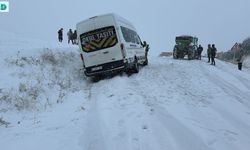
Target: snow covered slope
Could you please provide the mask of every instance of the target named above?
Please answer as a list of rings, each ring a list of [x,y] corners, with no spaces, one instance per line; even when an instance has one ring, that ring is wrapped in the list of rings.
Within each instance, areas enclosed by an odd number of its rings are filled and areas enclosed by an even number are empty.
[[[2,71],[0,75],[0,127],[0,141],[1,149],[8,150],[24,149],[29,150],[107,150],[170,150],[245,150],[250,148],[250,71],[243,67],[243,71],[238,71],[236,66],[229,63],[218,61],[215,67],[207,64],[205,59],[200,61],[175,60],[170,57],[151,57],[149,66],[142,68],[139,73],[130,76],[120,75],[94,83],[85,78],[80,70],[81,64],[77,51],[77,47],[65,48],[25,48],[20,51],[10,46],[5,46],[5,50],[11,49],[12,53],[0,56],[1,66]],[[0,44],[0,52],[4,53],[3,48]]]
[[[250,56],[246,57],[243,63],[245,67],[250,68]]]

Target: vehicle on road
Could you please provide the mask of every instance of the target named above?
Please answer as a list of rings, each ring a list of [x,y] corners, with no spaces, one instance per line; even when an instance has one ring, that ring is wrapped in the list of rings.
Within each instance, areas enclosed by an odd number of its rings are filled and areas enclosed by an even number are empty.
[[[177,36],[175,40],[176,44],[174,47],[173,52],[173,58],[175,59],[179,59],[179,58],[183,59],[186,55],[188,59],[189,60],[194,59],[198,59],[198,54],[197,50],[198,46],[198,38],[196,37],[190,36],[184,35],[186,36]]]
[[[127,72],[132,71],[138,73],[140,65],[147,65],[148,61],[146,57],[146,53],[140,38],[137,33],[136,29],[130,22],[123,18],[117,15],[112,13],[98,16],[95,16],[81,22],[76,25],[81,57],[83,62],[84,71],[86,76],[92,76],[107,75],[111,74],[115,72],[125,71]]]

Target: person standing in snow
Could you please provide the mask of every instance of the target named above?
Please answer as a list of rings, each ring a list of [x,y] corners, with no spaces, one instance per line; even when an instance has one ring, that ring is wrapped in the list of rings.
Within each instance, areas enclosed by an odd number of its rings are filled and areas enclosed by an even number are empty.
[[[211,55],[211,45],[209,43],[208,46],[207,51],[208,63],[210,63]]]
[[[58,32],[58,38],[59,42],[62,42],[63,40],[63,28],[61,28]]]
[[[242,70],[242,63],[243,63],[241,58],[239,58],[238,60],[237,58],[238,66],[238,70]]]
[[[201,54],[203,50],[203,48],[200,44],[199,47],[197,49],[198,55],[198,59],[201,60]]]
[[[145,47],[145,52],[146,64],[145,65],[149,64],[148,63],[148,58],[147,55],[148,57],[148,52],[150,48],[148,43],[147,45],[147,42],[145,41],[143,41],[142,46]]]
[[[211,65],[213,65],[215,66],[215,58],[217,50],[214,44],[213,43],[211,50],[211,62],[212,60]]]
[[[242,48],[239,53],[240,55],[238,59],[237,58],[238,66],[238,70],[242,70],[242,66],[244,58],[243,60],[243,58],[244,56]]]
[[[70,30],[67,32],[68,40],[68,45],[70,42],[71,41],[73,45],[73,34],[72,29],[68,29]]]
[[[78,31],[74,30],[73,37],[73,44],[77,44],[77,32]]]

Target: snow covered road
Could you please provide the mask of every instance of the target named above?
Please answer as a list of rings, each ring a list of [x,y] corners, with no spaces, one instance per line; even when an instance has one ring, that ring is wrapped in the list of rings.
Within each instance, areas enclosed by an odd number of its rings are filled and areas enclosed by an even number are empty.
[[[152,60],[150,65],[142,69],[140,73],[129,77],[125,76],[120,76],[105,80],[95,83],[91,89],[91,104],[86,122],[84,135],[81,137],[80,142],[83,149],[125,149],[141,149],[145,150],[160,149],[188,149],[192,150],[197,149],[247,149],[250,145],[250,113],[249,105],[250,99],[248,84],[250,80],[248,72],[240,72],[230,64],[222,62],[218,62],[218,67],[211,66],[204,61],[206,60],[198,61],[174,60],[171,58],[157,58]]]
[[[14,51],[1,57],[1,66],[6,72],[0,76],[0,118],[10,123],[8,127],[0,126],[0,141],[1,149],[8,150],[24,149],[51,150],[118,150],[184,150],[245,150],[250,148],[250,70],[238,71],[235,65],[219,61],[215,67],[208,64],[205,59],[201,60],[175,60],[170,57],[151,57],[149,65],[141,69],[139,73],[128,76],[124,74],[120,75],[94,83],[81,76],[79,70],[81,63],[77,55],[76,48],[66,49],[58,49],[46,52],[46,59],[38,54],[22,53],[28,57],[16,56]],[[38,100],[36,109],[19,111],[11,109],[12,103],[5,103],[11,98],[17,98],[26,91],[30,92],[28,87],[22,88],[21,83],[30,83],[25,86],[39,87],[36,100]],[[11,91],[20,91],[15,95]],[[12,96],[7,96],[8,91]],[[62,61],[59,57],[63,57]],[[13,83],[10,81],[18,81]]]

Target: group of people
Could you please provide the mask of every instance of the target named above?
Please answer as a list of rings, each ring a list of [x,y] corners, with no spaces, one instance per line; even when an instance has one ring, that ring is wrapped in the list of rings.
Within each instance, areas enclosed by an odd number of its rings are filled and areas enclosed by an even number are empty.
[[[72,29],[68,29],[70,30],[67,32],[68,39],[68,43],[69,45],[71,41],[72,44],[78,44],[77,41],[77,32],[75,29],[73,33]],[[59,42],[62,42],[63,40],[63,28],[62,28],[58,30],[58,38]]]
[[[215,44],[212,44],[212,47],[211,44],[208,44],[207,52],[208,62],[209,64],[211,61],[211,65],[214,65],[215,67],[215,58],[217,51],[217,47],[216,49]],[[203,48],[200,44],[198,48],[197,47],[198,59],[201,59],[201,54],[203,50]],[[238,65],[238,69],[241,70],[242,70],[242,63],[243,59],[241,55],[240,58],[237,59]]]
[[[208,62],[209,64],[211,60],[211,65],[214,65],[215,67],[215,58],[217,51],[217,50],[214,44],[213,43],[211,48],[211,44],[208,44],[207,53],[208,58]]]
[[[209,64],[211,60],[211,65],[214,65],[215,67],[215,58],[217,51],[217,50],[214,44],[213,43],[211,47],[211,44],[208,44],[207,52],[208,62]],[[203,48],[200,44],[197,49],[198,57],[198,59],[202,60],[201,59],[201,54],[203,50]]]
[[[209,64],[211,61],[211,65],[214,65],[215,67],[215,58],[217,51],[217,50],[214,44],[213,43],[211,47],[211,44],[208,44],[207,52],[208,62]],[[202,60],[201,59],[201,54],[203,50],[203,48],[200,44],[197,49],[198,57],[198,59]]]

